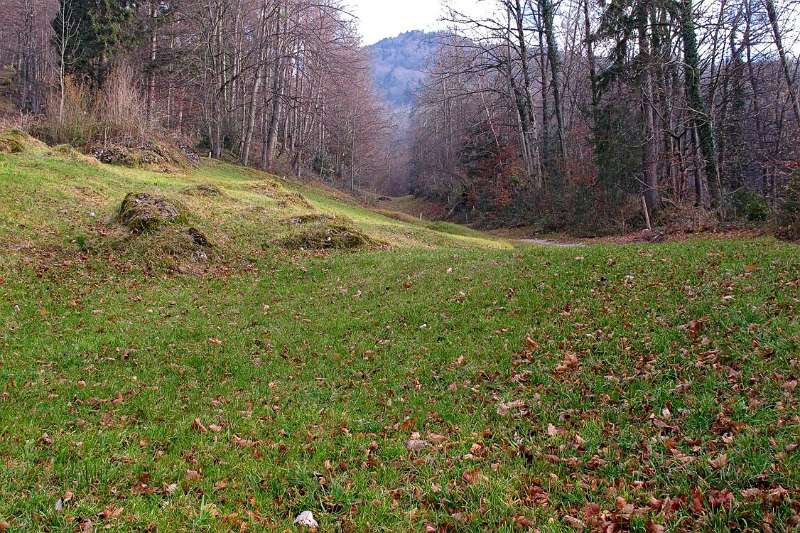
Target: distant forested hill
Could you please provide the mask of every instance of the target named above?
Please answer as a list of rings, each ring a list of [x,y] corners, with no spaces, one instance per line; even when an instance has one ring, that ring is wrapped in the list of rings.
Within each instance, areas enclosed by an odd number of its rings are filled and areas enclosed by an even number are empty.
[[[390,106],[396,110],[406,109],[413,103],[415,91],[424,80],[429,60],[438,48],[438,38],[440,34],[421,31],[411,31],[392,38],[388,38],[368,47],[372,57],[372,63],[373,75],[379,92]]]

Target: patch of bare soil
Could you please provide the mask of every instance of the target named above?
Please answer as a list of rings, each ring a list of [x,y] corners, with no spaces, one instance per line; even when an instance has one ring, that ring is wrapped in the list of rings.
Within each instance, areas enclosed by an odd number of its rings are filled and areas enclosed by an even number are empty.
[[[640,230],[620,235],[584,238],[571,238],[565,235],[549,236],[527,236],[523,228],[505,229],[492,231],[491,234],[512,239],[521,244],[569,248],[605,244],[631,245],[636,244],[650,244],[670,242],[682,242],[694,240],[730,240],[752,238],[768,235],[768,231],[764,229],[756,229],[731,226],[712,229],[693,230],[661,228],[652,230]]]
[[[669,242],[683,242],[693,240],[730,240],[759,237],[769,234],[766,230],[734,227],[721,228],[698,231],[677,230],[679,231],[642,230],[621,235],[584,239],[579,240],[586,244],[635,244]]]
[[[536,246],[568,248],[583,247],[587,245],[582,243],[562,242],[552,240],[544,239],[518,239],[517,242],[522,244]]]

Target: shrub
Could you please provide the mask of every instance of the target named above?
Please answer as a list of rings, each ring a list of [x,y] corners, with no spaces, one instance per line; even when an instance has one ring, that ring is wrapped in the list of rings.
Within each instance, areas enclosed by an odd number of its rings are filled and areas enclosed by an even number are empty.
[[[770,215],[770,209],[768,203],[761,195],[745,189],[740,189],[733,194],[733,206],[737,217],[745,219],[752,222],[762,222],[767,220]]]
[[[63,96],[57,89],[48,96],[46,117],[38,127],[36,134],[51,144],[68,144],[74,146],[85,147],[98,142],[136,146],[142,143],[153,134],[154,130],[145,118],[144,105],[137,89],[132,69],[128,65],[120,64],[112,70],[100,90],[94,91],[88,86],[70,77],[65,78]]]
[[[136,86],[132,69],[123,63],[114,68],[104,83],[103,88],[97,96],[94,113],[98,120],[104,141],[111,140],[117,143],[132,145],[140,144],[153,132],[145,118],[145,108]]]
[[[89,143],[97,133],[98,125],[91,106],[91,92],[88,87],[71,77],[67,77],[64,83],[63,106],[60,92],[49,93],[47,100],[47,112],[45,118],[35,129],[35,134],[51,145],[60,145],[83,146]]]
[[[783,198],[779,205],[777,216],[778,229],[777,233],[779,237],[786,240],[795,241],[800,240],[800,169],[797,169],[790,177],[784,190]]]

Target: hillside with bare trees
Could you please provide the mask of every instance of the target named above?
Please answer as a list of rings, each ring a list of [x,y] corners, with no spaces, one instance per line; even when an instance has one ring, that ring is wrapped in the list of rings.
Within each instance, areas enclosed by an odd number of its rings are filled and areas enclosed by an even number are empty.
[[[118,145],[132,149],[142,147],[155,137],[174,137],[202,154],[295,175],[315,174],[335,183],[362,180],[380,173],[385,129],[388,125],[368,74],[369,58],[362,48],[353,21],[337,1],[307,2],[302,0],[200,1],[195,0],[102,2],[75,0],[11,0],[2,4],[3,17],[1,61],[12,80],[14,104],[50,142],[76,144],[92,151]]]
[[[131,150],[158,152],[157,142],[167,142],[198,154],[298,176],[314,176],[344,190],[413,195],[440,204],[453,220],[491,226],[528,226],[536,230],[592,234],[675,226],[689,229],[684,219],[695,220],[694,231],[731,223],[768,224],[792,236],[797,215],[785,212],[796,180],[800,112],[797,57],[799,4],[793,0],[560,0],[492,0],[478,16],[449,9],[443,21],[448,30],[438,33],[410,32],[363,48],[355,20],[339,0],[179,0],[169,1],[10,0],[3,4],[0,109],[51,144],[71,144],[109,159],[139,158]]]
[[[613,0],[605,3],[588,0],[496,0],[480,18],[451,10],[447,18],[453,34],[444,41],[415,107],[411,187],[416,194],[446,204],[459,218],[489,225],[534,225],[544,229],[589,233],[624,230],[649,225],[684,225],[687,217],[715,223],[744,219],[756,223],[780,217],[790,188],[797,185],[799,115],[798,100],[798,3],[790,0]],[[785,226],[794,215],[777,222]]]

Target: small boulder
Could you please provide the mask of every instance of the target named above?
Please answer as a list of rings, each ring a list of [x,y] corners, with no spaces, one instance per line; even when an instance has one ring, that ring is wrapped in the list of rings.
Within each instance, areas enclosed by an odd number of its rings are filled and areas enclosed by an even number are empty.
[[[146,193],[128,193],[120,205],[117,217],[118,221],[135,233],[139,233],[156,230],[164,224],[175,222],[180,217],[180,211],[171,203],[164,198]]]

